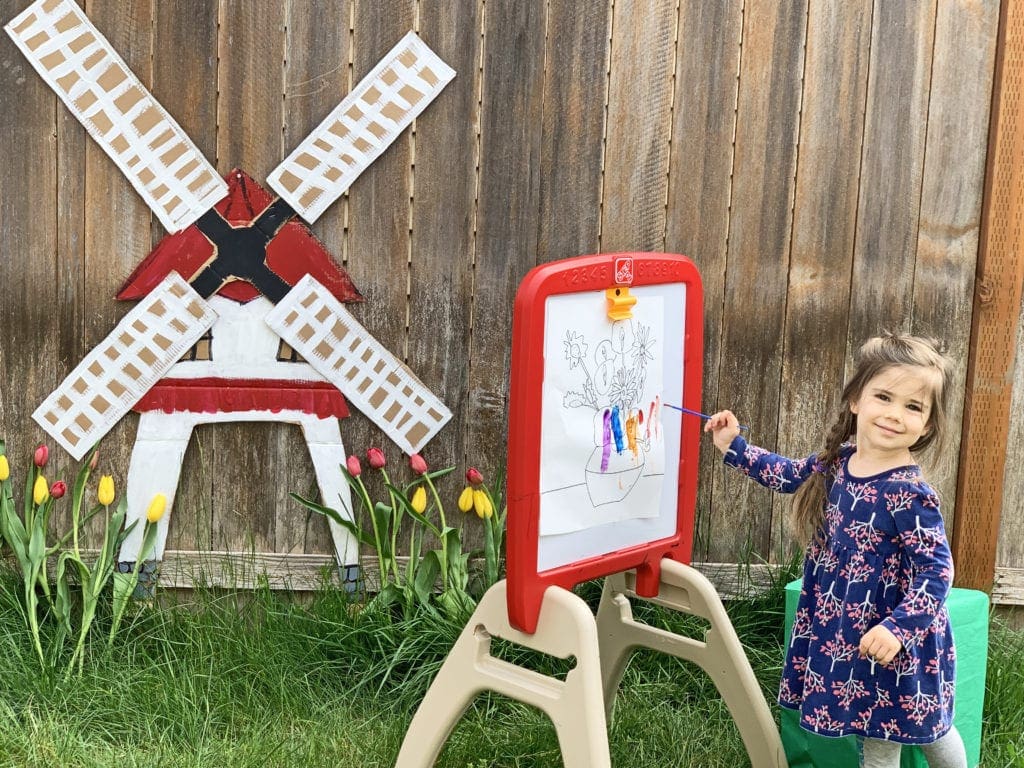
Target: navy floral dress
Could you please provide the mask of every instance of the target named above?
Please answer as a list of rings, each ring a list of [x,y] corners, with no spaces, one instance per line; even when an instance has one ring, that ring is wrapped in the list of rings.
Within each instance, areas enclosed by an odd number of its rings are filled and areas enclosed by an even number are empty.
[[[803,581],[780,687],[779,704],[799,711],[801,727],[824,736],[837,737],[853,734],[911,744],[933,742],[951,728],[953,713],[955,652],[945,601],[953,579],[953,566],[936,495],[913,464],[868,477],[851,476],[847,464],[856,447],[846,444],[831,467],[822,467],[813,456],[796,461],[766,451],[736,437],[726,454],[724,462],[776,492],[792,493],[814,472],[825,472],[827,495],[824,524],[824,543],[811,542],[806,551]],[[887,666],[859,656],[858,647],[863,633],[880,622],[901,641],[903,648]]]

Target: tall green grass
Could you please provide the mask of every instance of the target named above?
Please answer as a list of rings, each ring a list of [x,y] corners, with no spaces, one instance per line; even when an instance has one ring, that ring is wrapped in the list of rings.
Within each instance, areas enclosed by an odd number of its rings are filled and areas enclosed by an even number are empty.
[[[231,766],[392,766],[411,716],[462,628],[435,615],[419,614],[407,620],[361,608],[339,591],[328,590],[303,603],[281,593],[198,592],[174,604],[142,610],[130,617],[117,645],[108,651],[100,635],[110,616],[99,616],[98,642],[88,644],[82,677],[43,674],[18,612],[14,576],[0,574],[0,766]],[[627,767],[702,766],[736,768],[750,764],[735,726],[709,678],[691,664],[652,653],[638,653],[626,672],[609,729],[613,765]],[[537,768],[561,765],[554,727],[542,713],[497,695],[479,696],[453,733],[437,765],[452,768]],[[992,634],[984,761],[985,768],[1024,765],[1024,634],[996,624]],[[731,616],[770,701],[773,697],[782,661],[783,580],[766,595],[729,604]],[[703,630],[699,621],[638,602],[637,619],[692,636]],[[567,663],[512,647],[505,649],[517,662],[555,674],[565,671]],[[589,583],[578,590],[585,599],[596,604],[599,588]]]

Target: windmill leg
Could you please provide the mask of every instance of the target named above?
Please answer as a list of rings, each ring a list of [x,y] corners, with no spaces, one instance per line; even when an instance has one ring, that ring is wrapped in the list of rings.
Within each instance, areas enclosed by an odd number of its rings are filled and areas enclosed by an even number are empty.
[[[340,467],[345,464],[346,456],[337,419],[309,416],[300,421],[314,468],[323,504],[337,510],[346,519],[352,519],[352,506],[349,485]],[[358,577],[359,554],[358,543],[353,536],[334,520],[327,519],[335,549],[335,553],[343,584],[353,586]]]
[[[127,480],[127,513],[125,523],[126,528],[136,521],[135,526],[126,537],[120,548],[118,570],[123,573],[128,572],[141,555],[145,559],[158,561],[162,559],[167,537],[170,515],[181,471],[182,462],[194,424],[188,414],[152,411],[141,414],[136,442],[133,448]],[[157,535],[152,552],[140,553],[148,507],[154,496],[162,492],[167,500],[167,511],[157,524]]]

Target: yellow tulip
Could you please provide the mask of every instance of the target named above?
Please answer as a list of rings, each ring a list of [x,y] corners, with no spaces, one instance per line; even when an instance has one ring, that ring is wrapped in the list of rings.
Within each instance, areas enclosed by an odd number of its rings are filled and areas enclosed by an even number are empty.
[[[100,479],[98,487],[97,496],[99,503],[105,506],[109,506],[113,501],[115,497],[115,490],[112,476],[107,475],[103,475]]]
[[[473,490],[473,506],[478,517],[482,519],[489,518],[493,515],[493,508],[487,494],[481,490]]]
[[[419,514],[423,514],[427,504],[426,489],[421,485],[415,491],[411,500],[410,504],[414,511]]]
[[[10,470],[8,460],[6,455],[0,454],[0,482],[4,481],[8,479],[10,475]]]
[[[149,523],[157,523],[162,517],[166,509],[167,499],[163,493],[158,493],[153,498],[147,510],[147,519]]]
[[[464,513],[469,512],[473,507],[473,500],[474,492],[472,486],[466,486],[460,495],[458,501],[458,508]]]
[[[46,502],[49,497],[49,486],[46,480],[42,475],[38,475],[35,481],[33,492],[33,500],[36,505],[40,505]]]

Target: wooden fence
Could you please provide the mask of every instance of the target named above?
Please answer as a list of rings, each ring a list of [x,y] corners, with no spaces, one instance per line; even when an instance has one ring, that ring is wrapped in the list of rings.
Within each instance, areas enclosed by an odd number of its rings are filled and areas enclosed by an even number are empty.
[[[313,227],[317,236],[348,270],[367,302],[354,308],[359,320],[449,405],[455,418],[424,451],[432,466],[475,464],[491,476],[504,465],[511,305],[520,278],[537,263],[598,251],[659,250],[688,254],[702,271],[706,298],[704,407],[735,409],[760,444],[792,454],[810,453],[834,415],[844,373],[858,342],[884,328],[936,335],[957,361],[951,423],[958,427],[963,411],[999,18],[996,2],[609,0],[600,2],[497,0],[88,0],[86,14],[222,173],[237,165],[261,181],[406,31],[414,28],[459,74],[436,101]],[[129,308],[112,299],[121,282],[164,233],[142,201],[4,36],[0,58],[0,180],[0,432],[14,457],[24,457],[42,436],[28,415]],[[297,427],[216,425],[198,428],[190,445],[171,525],[169,549],[311,554],[331,551],[326,525],[288,500],[288,491],[310,493],[316,484]],[[697,560],[783,559],[793,551],[785,502],[723,473],[709,445],[701,456]],[[129,416],[102,442],[102,465],[122,483],[137,421]],[[397,462],[398,451],[356,413],[341,426],[350,452],[381,444]],[[959,432],[956,428],[946,473],[938,476],[948,523],[954,520]],[[4,22],[24,7],[24,0],[0,0]],[[1010,546],[1004,566],[1024,568],[1024,554]]]

